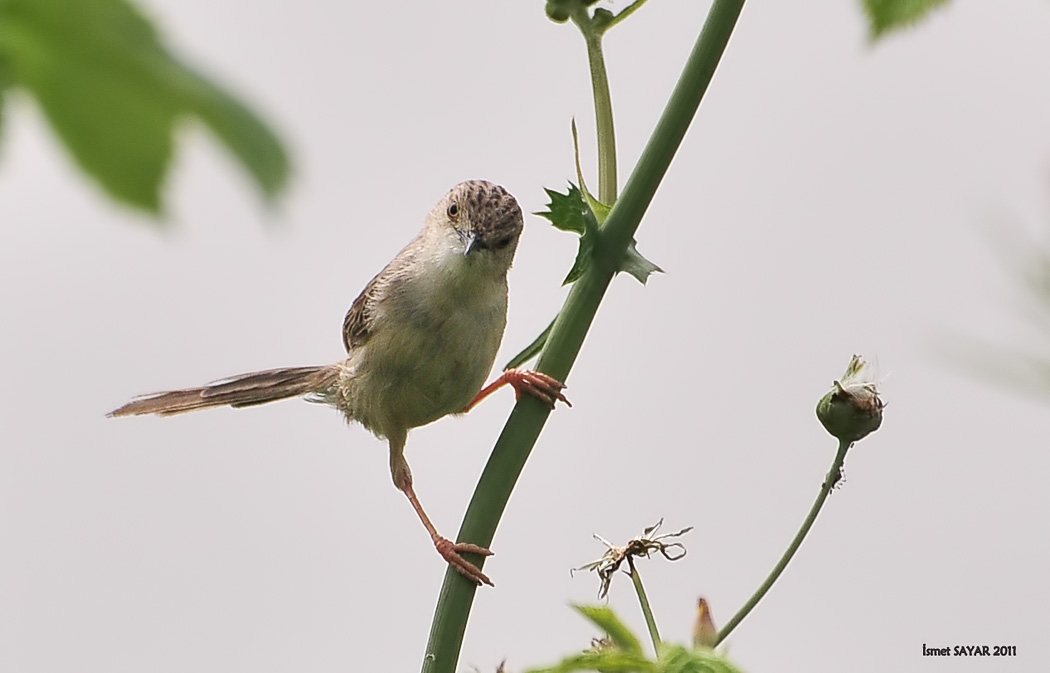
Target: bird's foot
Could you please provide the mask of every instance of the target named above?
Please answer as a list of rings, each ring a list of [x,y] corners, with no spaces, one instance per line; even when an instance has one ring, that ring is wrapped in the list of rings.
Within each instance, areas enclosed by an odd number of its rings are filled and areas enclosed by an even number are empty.
[[[501,377],[505,382],[513,387],[518,398],[523,394],[533,396],[549,405],[553,408],[557,401],[563,401],[568,407],[573,406],[561,392],[566,388],[565,384],[550,376],[541,372],[523,369],[512,369],[504,372]]]
[[[503,372],[500,377],[480,391],[477,395],[460,413],[465,413],[469,411],[484,399],[504,385],[509,385],[514,388],[517,400],[524,393],[540,400],[553,408],[559,400],[571,407],[572,405],[562,393],[566,386],[556,379],[544,373],[523,369],[510,369]]]
[[[449,565],[468,580],[479,586],[483,584],[494,586],[490,579],[479,568],[462,557],[461,553],[471,553],[483,556],[490,556],[494,553],[486,548],[470,543],[453,543],[446,538],[438,536],[435,540],[435,546],[438,552]]]

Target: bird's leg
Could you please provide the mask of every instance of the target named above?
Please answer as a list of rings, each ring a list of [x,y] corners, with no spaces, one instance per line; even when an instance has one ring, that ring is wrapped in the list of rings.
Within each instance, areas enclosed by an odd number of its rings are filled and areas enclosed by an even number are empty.
[[[490,586],[494,586],[491,580],[479,568],[462,557],[462,553],[471,553],[489,557],[494,554],[487,548],[471,543],[454,543],[439,534],[423,508],[414,490],[411,472],[403,455],[404,439],[397,441],[391,437],[390,442],[390,453],[391,471],[396,487],[403,491],[430,535],[438,552],[448,564],[467,579],[476,585],[486,584]]]
[[[559,400],[571,407],[572,405],[561,392],[566,386],[556,379],[546,374],[530,370],[514,368],[504,371],[500,377],[480,391],[477,395],[460,413],[468,412],[483,400],[504,385],[511,385],[515,390],[517,400],[524,393],[537,398],[553,408]]]
[[[446,562],[467,579],[477,585],[486,584],[490,586],[494,586],[491,580],[479,568],[462,557],[461,553],[470,553],[488,556],[494,554],[489,549],[470,543],[454,543],[439,534],[427,516],[410,483],[402,489],[430,534],[438,552]]]

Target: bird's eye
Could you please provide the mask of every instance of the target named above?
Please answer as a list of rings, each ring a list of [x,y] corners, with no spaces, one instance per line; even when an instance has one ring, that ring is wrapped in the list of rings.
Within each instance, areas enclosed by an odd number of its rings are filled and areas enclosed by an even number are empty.
[[[448,206],[447,213],[449,217],[454,219],[458,216],[459,212],[459,208],[457,203],[453,202]]]
[[[497,241],[495,247],[498,249],[503,249],[509,246],[512,241],[513,240],[511,236],[506,236]]]

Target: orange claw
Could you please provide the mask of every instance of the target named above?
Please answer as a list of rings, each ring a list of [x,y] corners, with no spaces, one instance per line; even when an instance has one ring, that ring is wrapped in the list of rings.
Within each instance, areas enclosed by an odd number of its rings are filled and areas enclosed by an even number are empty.
[[[462,557],[460,553],[472,553],[490,557],[494,553],[483,547],[470,543],[461,543],[455,544],[446,538],[438,536],[434,540],[437,551],[448,564],[468,580],[477,585],[486,584],[490,586],[494,586],[491,580],[479,568]]]
[[[521,394],[527,394],[539,399],[553,408],[559,399],[571,408],[572,405],[561,392],[566,386],[556,379],[544,373],[523,369],[511,369],[503,372],[500,377],[480,391],[476,397],[460,413],[465,413],[473,408],[484,399],[503,386],[509,384],[515,389],[516,397],[520,399]]]

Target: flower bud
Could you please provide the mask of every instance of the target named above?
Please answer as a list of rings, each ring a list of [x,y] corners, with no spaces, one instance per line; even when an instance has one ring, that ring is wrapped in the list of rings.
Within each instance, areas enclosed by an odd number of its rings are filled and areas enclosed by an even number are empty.
[[[549,0],[546,4],[546,13],[549,19],[558,23],[564,23],[568,21],[570,17],[569,9],[564,2],[560,2],[557,0]]]
[[[879,428],[881,424],[885,405],[879,397],[872,367],[859,356],[854,355],[841,381],[835,381],[833,387],[819,402],[816,409],[817,416],[828,432],[841,441],[856,442]]]
[[[693,637],[693,645],[697,648],[702,647],[709,648],[713,648],[717,641],[718,632],[713,621],[708,603],[704,597],[698,599],[697,616],[694,626]]]

